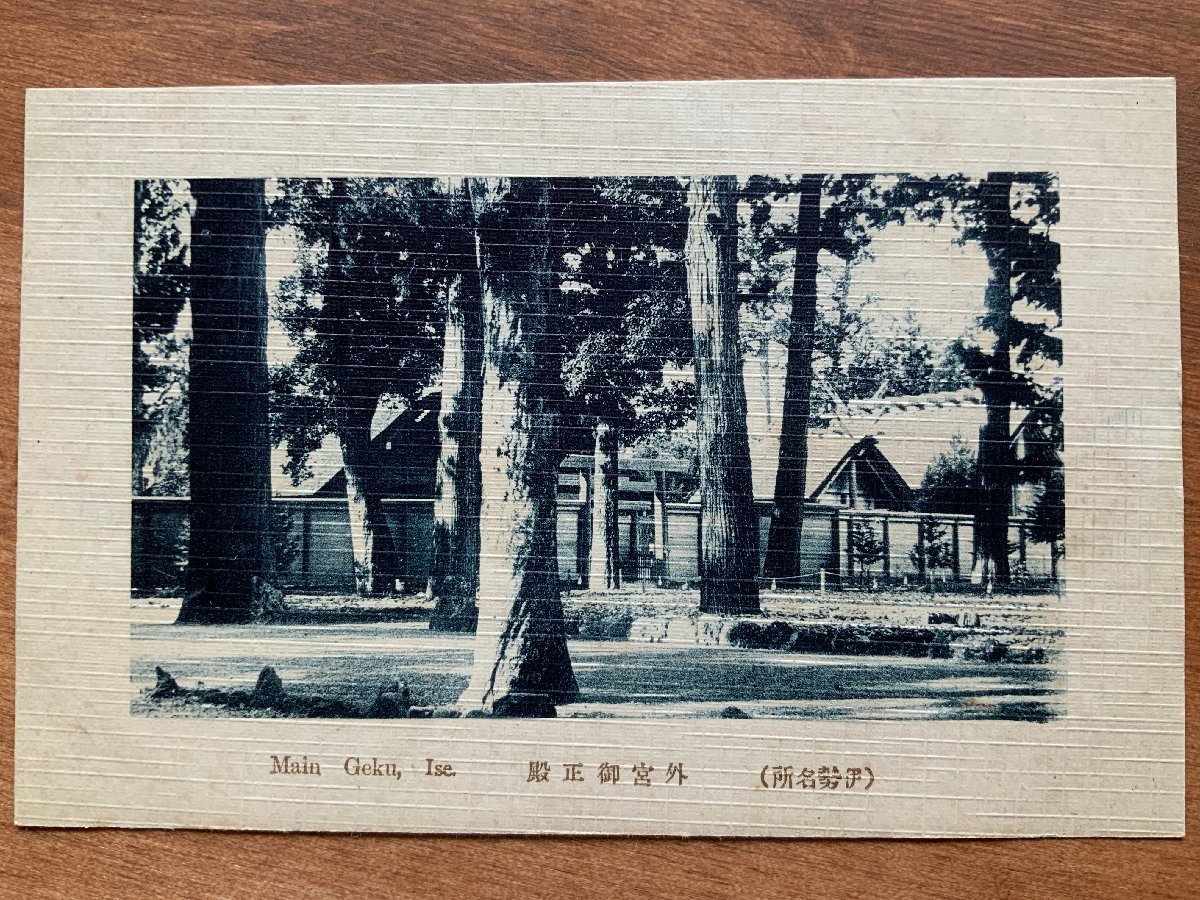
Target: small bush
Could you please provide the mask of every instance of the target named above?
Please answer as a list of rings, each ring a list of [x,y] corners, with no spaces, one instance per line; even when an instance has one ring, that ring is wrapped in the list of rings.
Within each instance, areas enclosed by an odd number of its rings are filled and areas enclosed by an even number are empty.
[[[727,639],[730,644],[747,649],[789,650],[796,643],[797,629],[793,626],[781,621],[773,621],[764,625],[756,622],[745,621],[737,623],[729,631]]]
[[[628,640],[634,616],[629,606],[612,606],[604,604],[581,604],[567,610],[565,615],[567,635],[585,639],[603,641],[619,641]]]

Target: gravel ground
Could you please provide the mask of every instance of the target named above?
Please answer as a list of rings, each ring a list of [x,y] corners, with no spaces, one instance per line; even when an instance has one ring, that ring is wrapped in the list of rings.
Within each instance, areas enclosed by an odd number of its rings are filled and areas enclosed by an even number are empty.
[[[960,658],[939,659],[799,652],[675,642],[652,643],[622,639],[592,640],[586,635],[570,640],[571,655],[582,694],[580,702],[559,708],[562,716],[639,718],[743,716],[777,718],[957,719],[994,718],[1045,720],[1061,713],[1061,683],[1053,652],[1038,665]],[[155,666],[166,668],[187,692],[205,690],[251,691],[263,665],[275,667],[289,694],[337,700],[365,713],[380,693],[396,685],[408,686],[415,704],[449,708],[465,686],[472,661],[473,637],[430,633],[422,620],[430,605],[422,597],[366,601],[343,597],[289,597],[292,608],[317,612],[316,625],[174,626],[177,603],[157,600],[135,602],[131,675],[132,711],[145,716],[266,717],[276,712],[201,702],[195,696],[150,700]],[[763,597],[764,615],[755,622],[788,621],[793,627],[817,629],[834,625],[856,632],[928,626],[930,614],[979,616],[976,626],[958,631],[1053,647],[1062,639],[1056,597],[930,597],[917,593],[812,595],[767,592]],[[696,620],[697,592],[634,589],[615,594],[572,592],[565,596],[568,618]]]

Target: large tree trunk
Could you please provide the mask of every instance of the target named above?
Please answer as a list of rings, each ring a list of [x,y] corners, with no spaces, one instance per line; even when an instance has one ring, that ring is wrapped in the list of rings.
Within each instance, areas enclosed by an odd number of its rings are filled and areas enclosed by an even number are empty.
[[[557,488],[559,456],[554,445],[557,421],[555,387],[560,381],[561,359],[554,346],[556,325],[551,311],[549,241],[549,183],[543,179],[483,179],[472,183],[472,199],[480,229],[481,283],[485,321],[485,353],[481,458],[484,490],[479,612],[472,679],[458,702],[466,711],[494,715],[552,715],[550,704],[574,700],[578,692],[567,649],[557,562]]]
[[[619,522],[619,449],[618,432],[601,419],[596,422],[593,461],[591,511],[591,550],[589,576],[589,590],[620,589],[622,581],[620,561]]]
[[[685,247],[687,286],[693,322],[693,352],[698,398],[697,423],[700,460],[701,550],[701,612],[720,614],[754,614],[760,610],[758,591],[759,533],[752,486],[741,351],[739,344],[739,307],[736,289],[737,238],[736,179],[730,176],[692,177],[688,187],[689,222]]]
[[[986,324],[995,336],[995,343],[988,360],[988,370],[977,380],[986,404],[986,420],[981,430],[978,460],[979,504],[975,519],[977,563],[984,581],[990,579],[997,584],[1007,584],[1010,580],[1008,545],[1009,518],[1016,465],[1011,442],[1011,401],[1012,385],[1010,324],[1012,303],[1012,239],[1013,223],[1010,208],[1012,174],[990,174],[981,186],[980,195],[983,219],[983,245],[991,267],[991,277],[985,293]]]
[[[344,411],[339,417],[338,435],[341,444],[354,560],[355,589],[359,595],[385,594],[392,590],[399,573],[396,545],[383,509],[382,493],[379,487],[379,472],[371,448],[371,426],[374,410],[367,407]]]
[[[331,335],[333,367],[338,373],[332,399],[336,410],[336,434],[341,445],[353,556],[355,591],[362,596],[391,592],[400,573],[398,549],[383,509],[379,466],[371,446],[371,425],[381,394],[379,379],[370,371],[358,376],[362,335],[355,332],[360,307],[358,278],[362,276],[354,271],[347,235],[340,222],[342,211],[352,205],[350,180],[336,177],[331,183],[332,218],[329,223],[327,269],[323,302],[334,324]]]
[[[459,207],[462,239],[457,249],[458,265],[446,291],[446,316],[439,423],[440,449],[435,490],[432,589],[437,602],[429,626],[441,631],[472,631],[477,621],[476,593],[479,587],[481,486],[480,446],[482,426],[483,365],[483,310],[473,215],[469,203],[469,186],[463,181],[452,184],[449,201]]]
[[[820,248],[822,175],[804,175],[801,181],[786,373],[778,464],[764,573],[767,579],[794,582],[800,574],[800,555],[805,507],[805,489],[808,455],[807,431],[810,416],[814,333],[817,311],[817,288],[818,256]]]
[[[262,180],[194,180],[190,186],[196,206],[191,225],[191,313],[193,336],[190,354],[189,419],[190,534],[185,597],[178,619],[179,623],[238,623],[251,621],[264,607],[274,566],[270,517],[270,430],[268,417],[267,298],[265,279],[265,194]]]

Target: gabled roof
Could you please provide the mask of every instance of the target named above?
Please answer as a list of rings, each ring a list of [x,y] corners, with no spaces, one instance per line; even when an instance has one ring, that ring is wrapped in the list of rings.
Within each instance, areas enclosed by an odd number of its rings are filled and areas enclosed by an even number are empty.
[[[875,438],[868,436],[856,442],[810,493],[810,499],[817,499],[832,485],[852,461],[857,462],[857,468],[860,490],[873,490],[880,507],[899,510],[912,510],[915,505],[915,491],[909,486],[879,449]]]
[[[953,437],[960,437],[967,446],[977,452],[979,429],[985,422],[986,410],[981,394],[973,388],[954,392],[848,401],[824,428],[809,430],[809,454],[805,492],[810,499],[823,490],[824,484],[863,438],[872,437],[879,453],[910,490],[917,490],[931,461],[949,448]],[[275,447],[272,455],[273,491],[279,496],[311,496],[342,471],[341,444],[329,435],[307,460],[313,476],[297,487],[281,469],[287,458],[285,448]],[[750,437],[754,494],[759,500],[773,497],[779,445],[779,418],[771,426],[759,428],[757,421]],[[413,407],[380,405],[372,424],[372,440],[376,439]],[[432,387],[414,405],[437,407],[441,392]],[[671,470],[687,466],[673,461],[638,460],[638,464]],[[591,457],[567,458],[581,465]]]
[[[327,435],[323,439],[320,446],[309,454],[307,464],[313,475],[298,485],[292,484],[291,478],[283,469],[288,459],[285,445],[275,446],[272,450],[272,489],[274,495],[288,497],[311,496],[319,492],[343,471],[343,463],[340,441],[334,435]],[[415,410],[417,416],[436,414],[440,403],[440,391],[436,387],[425,390],[411,405],[395,403],[380,403],[375,412],[371,426],[371,441],[376,441],[406,413]]]
[[[986,418],[986,409],[980,393],[973,388],[957,391],[844,402],[825,428],[809,430],[809,451],[805,492],[810,499],[824,489],[824,483],[863,438],[872,437],[878,450],[911,491],[919,488],[925,473],[934,458],[949,448],[953,438],[957,436],[969,447],[977,451],[979,430]],[[760,499],[773,498],[779,448],[779,425],[777,419],[772,430],[750,436],[755,496]]]

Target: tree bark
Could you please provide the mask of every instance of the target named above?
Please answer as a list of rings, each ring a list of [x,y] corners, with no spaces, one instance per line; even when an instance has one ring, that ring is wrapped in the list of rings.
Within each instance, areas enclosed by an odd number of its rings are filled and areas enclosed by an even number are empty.
[[[992,173],[981,184],[980,196],[983,219],[983,246],[991,267],[991,277],[985,293],[986,320],[996,339],[988,360],[988,369],[978,381],[986,406],[985,424],[981,429],[977,469],[980,487],[975,524],[982,578],[1003,585],[1011,580],[1008,552],[1008,526],[1016,464],[1011,443],[1011,387],[1012,383],[1010,323],[1012,302],[1012,241],[1013,223],[1010,208],[1012,175]]]
[[[341,443],[354,561],[355,588],[357,593],[363,596],[385,594],[392,590],[399,573],[396,545],[383,509],[378,470],[371,448],[371,425],[374,409],[345,410],[339,417],[338,435]]]
[[[332,219],[329,224],[327,270],[323,299],[332,321],[331,346],[335,376],[332,400],[336,411],[336,434],[341,445],[351,536],[356,594],[367,596],[391,592],[400,573],[398,548],[383,510],[378,464],[372,450],[370,428],[381,394],[377,374],[361,371],[361,336],[355,333],[355,323],[359,318],[361,286],[353,269],[349,239],[341,221],[342,211],[352,205],[350,181],[345,178],[334,178],[331,184]]]
[[[789,582],[800,576],[800,555],[805,509],[805,490],[808,456],[807,433],[811,409],[812,362],[817,305],[818,256],[821,242],[821,197],[824,175],[804,175],[801,180],[786,373],[778,464],[764,572],[764,578]]]
[[[618,433],[606,421],[598,420],[596,424],[593,462],[591,512],[592,535],[589,580],[589,590],[620,589],[622,582],[619,534],[619,448]]]
[[[484,335],[477,241],[466,180],[452,184],[449,201],[459,207],[462,241],[455,251],[459,264],[447,288],[441,407],[439,415],[440,448],[434,506],[434,547],[432,589],[437,602],[429,624],[432,630],[465,632],[474,630],[478,613],[475,600],[479,584],[480,558],[480,517],[482,498],[480,451],[482,416]]]
[[[550,704],[575,700],[578,691],[567,649],[557,561],[557,504],[558,456],[555,444],[557,412],[554,386],[560,383],[561,359],[553,338],[557,330],[551,309],[549,203],[549,183],[544,179],[486,179],[473,182],[470,189],[480,231],[480,276],[484,315],[484,376],[481,457],[484,490],[479,612],[472,677],[458,704],[469,713],[492,715],[552,715]]]
[[[265,192],[262,180],[194,180],[190,186],[196,206],[191,225],[191,312],[193,336],[190,354],[189,393],[190,534],[185,596],[178,619],[179,623],[241,623],[251,621],[261,609],[274,567],[270,514],[271,491],[268,404]]]
[[[751,475],[741,351],[739,344],[739,314],[735,269],[737,258],[736,179],[730,176],[703,176],[690,179],[688,190],[689,221],[685,249],[687,286],[693,322],[693,352],[698,398],[697,423],[700,458],[701,553],[701,612],[720,614],[753,614],[760,610],[758,591],[759,537]]]

